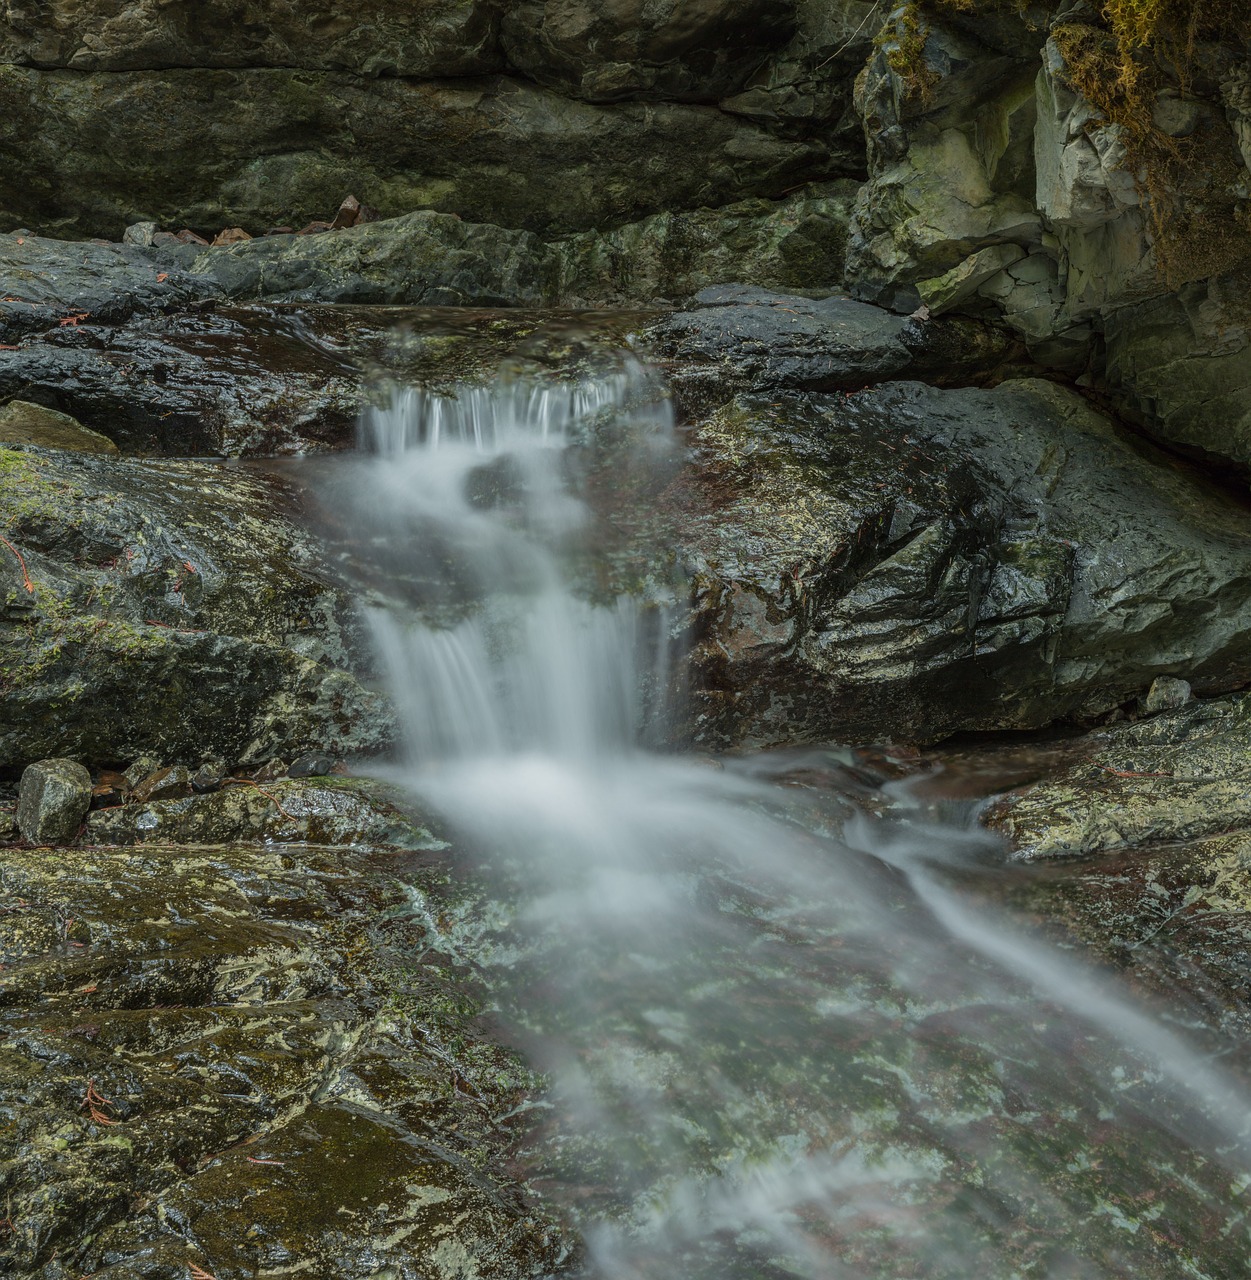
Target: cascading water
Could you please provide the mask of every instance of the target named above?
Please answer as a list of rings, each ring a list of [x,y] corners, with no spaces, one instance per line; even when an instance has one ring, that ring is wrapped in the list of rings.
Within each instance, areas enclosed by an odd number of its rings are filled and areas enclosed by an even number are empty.
[[[745,1280],[758,1277],[1229,1277],[1249,1255],[1247,1093],[1096,970],[1032,937],[961,889],[997,852],[986,835],[930,816],[902,787],[876,797],[877,819],[851,805],[838,752],[716,762],[645,750],[664,711],[675,597],[663,572],[620,576],[621,542],[586,499],[598,481],[667,467],[675,449],[667,401],[648,373],[629,362],[589,382],[507,381],[442,397],[406,390],[366,416],[352,485],[354,533],[388,602],[370,615],[407,735],[409,782],[473,850],[489,894],[431,936],[433,946],[468,952],[487,968],[501,1013],[552,1085],[522,1153],[530,1183],[575,1222],[587,1241],[586,1270],[600,1279]]]

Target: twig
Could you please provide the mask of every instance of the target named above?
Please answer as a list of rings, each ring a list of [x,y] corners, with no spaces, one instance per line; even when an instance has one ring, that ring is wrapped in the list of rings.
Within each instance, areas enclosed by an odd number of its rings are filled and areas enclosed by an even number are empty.
[[[850,47],[870,20],[878,12],[882,0],[877,0],[860,24],[848,39],[826,59],[817,66],[816,70],[821,70]]]
[[[253,787],[272,802],[281,814],[289,820],[297,821],[296,817],[285,810],[277,798],[270,792],[251,779],[239,778],[226,779],[223,785],[247,785]]]
[[[285,1161],[247,1156],[245,1159],[249,1162],[255,1164],[264,1165],[285,1166]]]
[[[23,584],[28,593],[33,593],[34,588],[28,572],[26,563],[22,554],[7,538],[0,536],[0,541],[11,550],[16,557],[20,565],[23,577]]]
[[[1095,764],[1097,768],[1119,778],[1132,779],[1159,778],[1171,778],[1175,776],[1172,772],[1141,772],[1120,770],[1110,766]]]

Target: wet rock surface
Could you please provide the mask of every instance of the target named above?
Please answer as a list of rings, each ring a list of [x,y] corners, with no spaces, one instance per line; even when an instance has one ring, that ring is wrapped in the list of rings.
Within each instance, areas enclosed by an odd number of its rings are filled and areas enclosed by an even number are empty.
[[[1025,728],[1097,716],[1142,693],[1159,675],[1183,675],[1199,691],[1230,688],[1251,675],[1251,652],[1245,644],[1250,540],[1244,508],[1224,493],[1151,455],[1079,397],[1050,383],[1022,380],[988,391],[890,383],[853,394],[741,397],[694,427],[695,466],[666,494],[695,584],[693,738],[715,745],[909,737],[933,741],[961,729]]]
[[[1213,837],[1234,829],[1251,827],[1251,801],[1246,784],[1251,773],[1251,700],[1242,695],[1229,699],[1201,700],[1133,724],[1113,726],[1090,740],[1086,759],[1028,789],[1000,800],[988,814],[989,823],[1007,835],[1020,856],[1028,858],[1072,857]]]
[[[0,1241],[6,1275],[183,1278],[194,1266],[223,1278],[286,1271],[328,1276],[506,1280],[552,1271],[566,1251],[558,1235],[499,1171],[513,1135],[507,1117],[535,1085],[527,1070],[475,1029],[471,975],[442,956],[430,963],[432,904],[449,891],[438,840],[410,825],[419,854],[282,845],[38,851],[4,850],[0,1079],[0,1171],[11,1227]]]
[[[80,763],[65,759],[46,759],[30,765],[22,772],[16,811],[16,824],[23,838],[34,845],[63,844],[75,839],[86,816],[92,794],[92,784],[89,772]]]
[[[215,752],[232,762],[262,761],[277,752],[319,748],[340,754],[382,744],[391,734],[389,712],[357,677],[364,666],[355,611],[321,566],[316,545],[276,511],[282,490],[260,477],[194,463],[142,463],[47,451],[0,450],[0,510],[11,548],[5,548],[3,617],[0,621],[0,759],[12,766],[57,751],[94,763],[117,763],[147,751],[166,760]]]

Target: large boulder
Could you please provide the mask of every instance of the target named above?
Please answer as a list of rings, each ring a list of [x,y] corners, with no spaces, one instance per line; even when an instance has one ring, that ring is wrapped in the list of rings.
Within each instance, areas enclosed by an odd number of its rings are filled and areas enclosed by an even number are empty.
[[[1140,695],[1160,674],[1184,677],[1200,692],[1234,687],[1251,677],[1251,538],[1243,509],[1233,498],[1148,454],[1127,434],[1076,395],[1049,383],[1021,380],[987,391],[892,383],[847,394],[742,396],[693,428],[696,463],[666,495],[695,584],[692,739],[714,746],[908,737],[932,741],[961,730],[1019,729],[1099,716]]]
[[[794,28],[794,0],[669,0],[659,4],[646,0],[519,0],[511,5],[502,23],[502,41],[511,65],[526,75],[590,101],[609,101],[629,97],[644,97],[712,101],[739,88],[770,50],[784,44]]]
[[[359,682],[363,648],[354,609],[323,572],[316,546],[280,513],[282,492],[257,475],[196,462],[143,463],[67,453],[0,450],[0,519],[10,546],[0,548],[0,762],[9,767],[54,752],[71,754],[89,763],[122,763],[148,751],[160,759],[199,759],[211,754],[240,764],[317,747],[341,756],[389,741],[390,719],[382,701]]]
[[[92,779],[86,768],[76,761],[56,758],[42,760],[28,766],[22,773],[19,789],[16,822],[21,835],[32,844],[43,845],[65,844],[74,840],[86,816],[92,797]]]
[[[276,69],[121,72],[101,76],[0,66],[0,113],[7,122],[6,163],[10,178],[0,199],[0,219],[50,233],[118,236],[127,225],[144,220],[213,232],[235,224],[254,234],[278,226],[298,227],[332,213],[349,190],[388,217],[425,208],[502,226],[558,233],[625,222],[662,210],[722,204],[749,196],[777,194],[828,172],[827,155],[820,143],[776,139],[758,126],[710,107],[669,103],[592,106],[519,80],[500,78],[422,81]],[[534,180],[558,172],[559,182]]]
[[[498,69],[499,57],[496,39],[499,10],[497,0],[424,0],[397,4],[392,0],[358,0],[349,13],[326,1],[264,0],[243,6],[236,0],[203,0],[191,5],[158,0],[55,0],[49,3],[14,0],[0,14],[0,62],[38,67],[107,72],[216,67],[296,67],[308,70],[351,71],[367,75],[460,76]]]

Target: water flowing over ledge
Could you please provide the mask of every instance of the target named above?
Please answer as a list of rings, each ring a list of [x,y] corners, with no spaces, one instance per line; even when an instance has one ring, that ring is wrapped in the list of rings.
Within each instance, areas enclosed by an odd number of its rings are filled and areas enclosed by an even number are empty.
[[[550,1094],[518,1157],[528,1179],[582,1231],[595,1277],[752,1278],[1024,1276],[1231,1275],[1247,1255],[1248,1093],[1168,1023],[1078,956],[1058,950],[967,889],[1000,858],[996,841],[900,787],[870,799],[838,750],[708,760],[647,750],[669,715],[680,593],[618,592],[586,568],[618,551],[619,532],[592,501],[596,467],[672,467],[677,452],[667,400],[653,375],[629,361],[598,381],[508,380],[442,397],[404,389],[362,424],[362,452],[336,486],[375,572],[371,623],[405,727],[408,784],[461,834],[486,893],[430,925],[432,947],[482,963],[510,1032],[550,1078]]]

